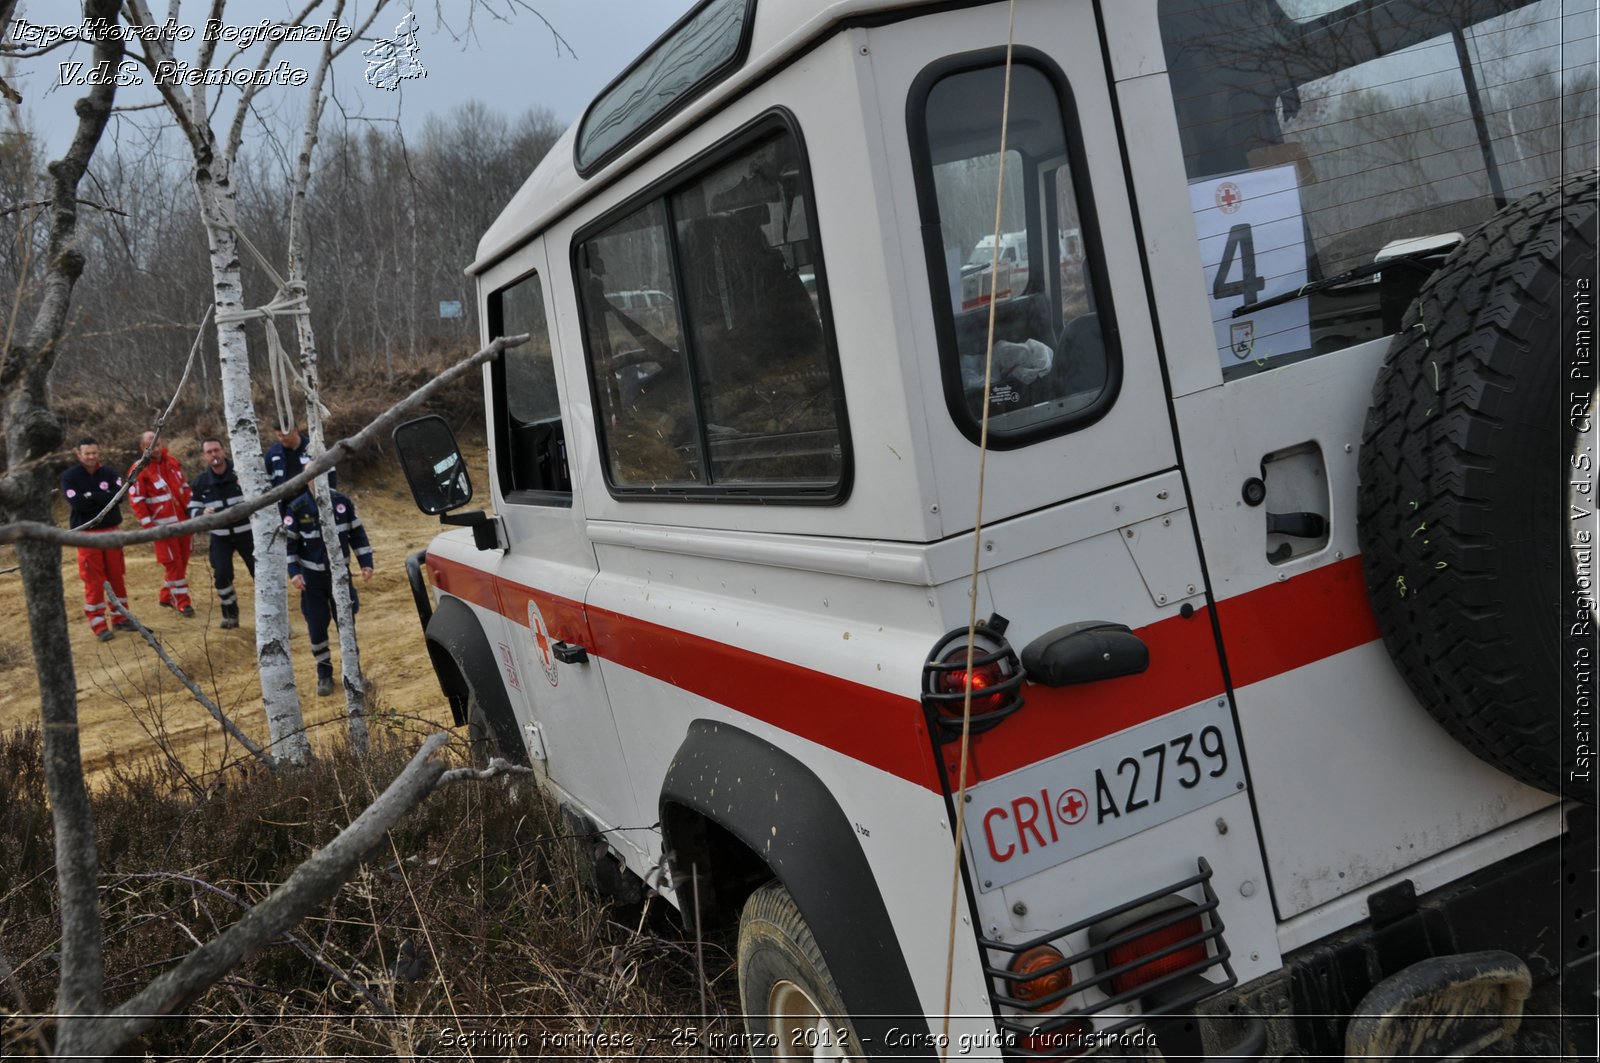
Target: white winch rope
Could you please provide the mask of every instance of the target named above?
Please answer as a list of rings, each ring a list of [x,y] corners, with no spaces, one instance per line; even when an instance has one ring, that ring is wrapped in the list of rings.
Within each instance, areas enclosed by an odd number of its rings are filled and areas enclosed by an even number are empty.
[[[947,1059],[956,936],[961,887],[972,699],[972,675],[975,647],[983,522],[983,507],[990,420],[993,355],[1003,211],[1015,19],[1015,0],[1008,5],[1008,30],[1005,56],[992,259],[991,266],[977,482],[973,538],[973,556],[969,588],[969,614],[957,790],[954,796],[955,817],[954,850],[944,998],[940,1059]]]
[[[310,402],[314,402],[324,418],[330,413],[294,365],[283,345],[276,326],[276,317],[296,317],[308,315],[309,311],[304,281],[288,282],[280,276],[269,261],[240,229],[234,228],[232,232],[239,243],[248,251],[276,288],[273,299],[258,308],[217,313],[217,323],[235,323],[258,319],[262,320],[266,340],[269,376],[272,386],[277,427],[291,427],[298,423],[293,411],[291,385],[297,384]]]

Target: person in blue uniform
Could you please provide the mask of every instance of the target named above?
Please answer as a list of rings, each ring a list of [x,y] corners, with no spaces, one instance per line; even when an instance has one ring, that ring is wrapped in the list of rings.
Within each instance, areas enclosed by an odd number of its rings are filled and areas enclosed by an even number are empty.
[[[275,430],[278,442],[267,450],[265,458],[270,485],[276,487],[300,473],[305,465],[312,461],[307,451],[308,441],[295,425]]]
[[[302,592],[301,611],[307,622],[312,651],[316,662],[318,696],[325,696],[333,692],[333,674],[329,641],[329,624],[334,615],[333,587],[327,547],[323,537],[317,502],[309,490],[291,500],[284,520],[287,533],[288,570],[291,584]],[[337,491],[330,491],[340,551],[348,559],[352,549],[365,584],[373,575],[373,556],[367,534],[349,497]],[[352,614],[360,607],[353,582],[350,586]]]
[[[62,473],[61,488],[69,507],[69,526],[74,530],[97,532],[115,531],[121,522],[120,504],[106,508],[120,490],[124,479],[109,467],[101,464],[99,447],[96,438],[85,436],[78,441],[75,450],[77,462]],[[114,638],[113,628],[126,626],[130,622],[107,602],[105,587],[109,581],[118,604],[126,605],[125,560],[121,547],[106,548],[78,547],[77,552],[78,571],[84,585],[85,615],[97,639],[103,642]]]
[[[222,610],[221,628],[237,628],[239,624],[239,606],[234,584],[234,556],[240,557],[252,578],[254,574],[253,542],[249,516],[240,516],[237,522],[227,527],[212,530],[209,537],[209,559]],[[213,437],[202,440],[202,456],[206,467],[191,484],[192,494],[188,509],[191,518],[234,506],[243,501],[244,495],[234,467],[220,439]]]

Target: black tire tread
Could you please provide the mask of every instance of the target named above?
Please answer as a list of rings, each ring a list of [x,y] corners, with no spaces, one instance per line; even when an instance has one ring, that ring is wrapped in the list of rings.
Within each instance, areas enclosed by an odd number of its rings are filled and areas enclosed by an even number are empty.
[[[1553,455],[1571,453],[1571,428],[1563,439],[1554,364],[1561,353],[1526,338],[1550,335],[1561,308],[1563,276],[1594,275],[1596,247],[1596,197],[1600,172],[1589,171],[1508,206],[1456,248],[1409,309],[1376,380],[1362,438],[1358,523],[1368,591],[1387,649],[1420,703],[1469,751],[1528,784],[1557,793],[1566,774],[1561,753],[1563,670],[1559,662],[1559,603],[1570,598],[1571,572],[1563,565],[1559,513],[1565,478]]]
[[[768,1000],[761,986],[751,984],[751,957],[756,949],[764,945],[784,955],[795,980],[808,983],[819,1005],[831,1015],[836,1015],[848,1030],[852,1058],[865,1059],[858,1037],[846,1014],[841,993],[831,974],[814,937],[792,897],[779,881],[773,879],[752,893],[742,909],[738,939],[738,973],[741,1004],[751,1034],[770,1033],[767,1014]],[[752,1054],[758,1059],[766,1057],[759,1050]]]

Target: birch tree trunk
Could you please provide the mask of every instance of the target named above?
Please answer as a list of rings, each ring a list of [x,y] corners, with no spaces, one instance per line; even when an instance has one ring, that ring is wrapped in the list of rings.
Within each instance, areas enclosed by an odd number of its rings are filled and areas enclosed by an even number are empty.
[[[208,161],[197,157],[194,178],[202,219],[207,230],[215,307],[220,381],[230,445],[243,490],[248,497],[263,493],[269,486],[252,397],[248,342],[243,321],[238,315],[245,310],[238,247],[235,193],[228,179],[229,161],[213,157]],[[291,763],[302,763],[310,754],[290,654],[286,540],[276,508],[267,507],[253,513],[251,523],[256,562],[254,595],[258,668],[272,755]]]
[[[340,648],[341,673],[351,745],[360,753],[367,749],[366,700],[354,621],[349,564],[341,545],[337,516],[327,478],[318,476],[313,486],[328,562]],[[324,102],[321,92],[333,54],[333,41],[327,41],[309,87],[305,127],[292,185],[289,230],[287,283],[292,291],[306,291],[305,217],[312,156],[315,149]],[[320,456],[326,447],[321,416],[318,356],[308,301],[306,312],[295,317],[303,380],[306,388],[308,451],[312,457]],[[331,16],[336,23],[344,12],[344,0],[339,0]],[[385,5],[380,1],[369,16],[368,21]]]
[[[257,88],[243,88],[225,141],[221,145],[213,128],[204,78],[183,93],[170,80],[155,78],[155,86],[190,145],[194,160],[193,181],[208,241],[219,358],[219,376],[229,440],[242,487],[247,496],[261,494],[268,486],[258,422],[254,412],[239,249],[236,192],[231,179],[249,109]],[[274,510],[257,510],[251,521],[256,562],[255,581],[256,646],[263,702],[273,755],[289,763],[301,763],[311,755],[291,664],[285,535]],[[157,35],[142,41],[152,68],[173,59],[172,43]],[[127,16],[132,25],[153,26],[147,0],[127,0]],[[200,71],[212,68],[217,42],[203,37],[194,67]],[[269,64],[280,42],[269,39],[255,57],[257,71]],[[213,0],[212,17],[222,16],[224,0]],[[294,22],[302,21],[317,5],[311,3]],[[178,18],[178,3],[169,4],[169,17]]]

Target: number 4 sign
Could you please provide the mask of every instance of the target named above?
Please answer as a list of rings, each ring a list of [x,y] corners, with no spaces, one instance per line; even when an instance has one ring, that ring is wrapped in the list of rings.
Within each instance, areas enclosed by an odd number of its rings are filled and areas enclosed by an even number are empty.
[[[1216,344],[1223,369],[1244,364],[1263,364],[1277,356],[1302,351],[1311,347],[1308,308],[1303,299],[1234,317],[1235,308],[1252,306],[1263,297],[1306,284],[1306,256],[1303,221],[1295,166],[1288,165],[1199,181],[1190,185],[1192,209],[1209,293]]]

